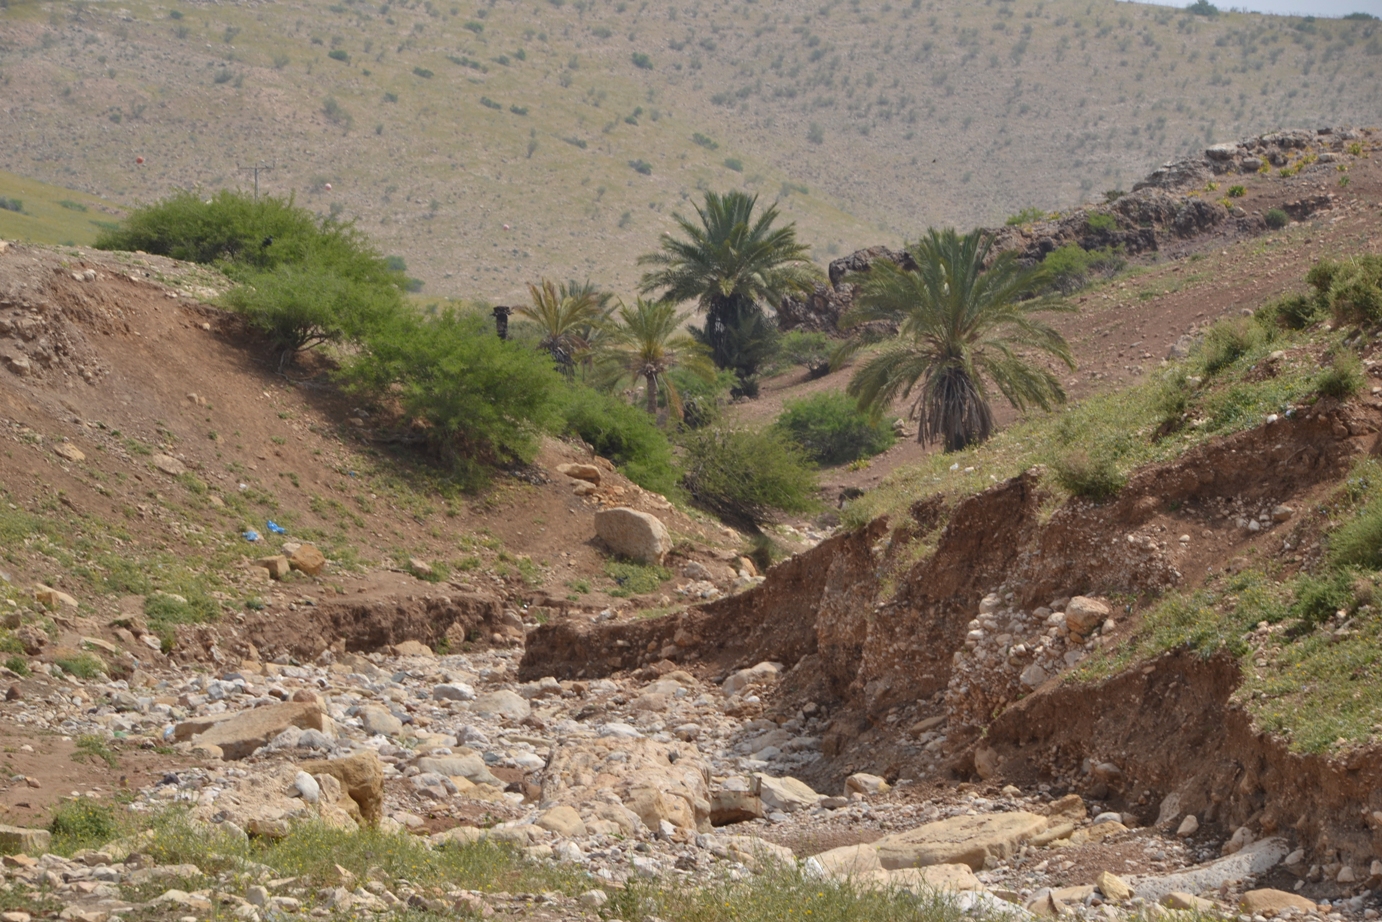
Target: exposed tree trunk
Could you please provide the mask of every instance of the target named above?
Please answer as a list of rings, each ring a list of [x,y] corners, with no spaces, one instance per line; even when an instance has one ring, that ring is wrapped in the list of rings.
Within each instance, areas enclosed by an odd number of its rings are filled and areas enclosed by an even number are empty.
[[[652,373],[646,373],[646,399],[647,411],[656,418],[657,412],[657,399],[656,376]]]

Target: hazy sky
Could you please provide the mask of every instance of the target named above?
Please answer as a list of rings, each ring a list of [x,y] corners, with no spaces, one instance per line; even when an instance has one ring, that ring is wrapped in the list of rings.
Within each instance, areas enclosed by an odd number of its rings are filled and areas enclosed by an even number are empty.
[[[1297,15],[1309,15],[1338,17],[1353,12],[1365,12],[1382,17],[1382,0],[1217,0],[1216,5],[1221,9],[1237,8],[1254,12]],[[1185,7],[1190,2],[1173,2],[1169,0],[1149,0],[1151,2],[1169,6]]]

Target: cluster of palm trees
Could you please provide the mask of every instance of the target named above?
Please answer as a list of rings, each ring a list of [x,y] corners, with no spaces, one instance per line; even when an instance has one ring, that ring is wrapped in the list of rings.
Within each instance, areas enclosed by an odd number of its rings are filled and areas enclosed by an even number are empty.
[[[994,427],[989,391],[994,388],[1017,409],[1050,408],[1066,399],[1055,373],[1031,362],[1033,353],[1045,353],[1074,368],[1067,343],[1054,328],[1034,315],[1066,307],[1044,294],[1050,287],[1041,267],[1022,267],[1011,252],[992,254],[992,238],[980,229],[965,235],[933,229],[909,248],[916,269],[904,269],[881,259],[862,280],[853,308],[840,321],[843,331],[859,331],[836,350],[832,363],[837,368],[867,349],[846,390],[874,419],[893,411],[894,404],[911,400],[906,412],[919,419],[918,439],[955,451],[988,438]],[[629,380],[643,386],[647,412],[657,415],[662,404],[672,418],[681,419],[683,405],[669,374],[677,366],[709,379],[717,368],[734,370],[742,379],[755,373],[774,341],[766,308],[823,280],[792,225],[776,226],[779,214],[775,204],[755,215],[756,197],[733,190],[723,195],[708,191],[695,220],[676,216],[681,236],[664,235],[660,250],[638,260],[651,269],[640,280],[640,295],[630,307],[587,283],[529,285],[532,303],[516,309],[542,331],[541,345],[567,375],[588,374],[611,384]],[[693,310],[705,314],[704,327],[686,327]],[[896,336],[865,335],[880,328],[898,330]]]

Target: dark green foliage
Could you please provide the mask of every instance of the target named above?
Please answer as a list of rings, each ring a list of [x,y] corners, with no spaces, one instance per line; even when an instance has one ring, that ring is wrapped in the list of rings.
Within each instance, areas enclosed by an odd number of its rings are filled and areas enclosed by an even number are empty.
[[[1109,232],[1116,231],[1118,227],[1117,219],[1113,214],[1105,213],[1094,213],[1089,215],[1086,222],[1088,230],[1092,232]]]
[[[23,204],[22,200],[4,196],[0,196],[0,209],[21,213],[23,212]]]
[[[396,407],[401,418],[412,423],[408,439],[420,441],[441,461],[451,466],[470,487],[484,480],[482,466],[532,460],[538,432],[556,423],[562,380],[545,354],[496,337],[489,317],[448,308],[429,318],[400,315],[385,327],[373,332],[341,375],[348,389]]]
[[[634,52],[631,57],[632,62],[637,68],[650,70],[654,67],[650,56],[645,53]]]
[[[1353,576],[1346,571],[1334,571],[1318,576],[1303,575],[1296,584],[1295,600],[1290,607],[1290,616],[1303,620],[1308,626],[1323,623],[1334,617],[1337,610],[1351,608],[1354,601],[1352,588]],[[1382,538],[1382,518],[1374,527],[1376,538]],[[1372,566],[1377,567],[1376,553],[1374,549]]]
[[[1346,349],[1340,349],[1333,357],[1329,366],[1322,371],[1317,381],[1317,390],[1321,395],[1341,399],[1346,399],[1359,391],[1364,383],[1362,365],[1357,355]]]
[[[412,71],[414,75],[426,79],[431,79],[435,74],[429,69],[418,66],[415,66]]]
[[[758,392],[756,376],[761,368],[777,355],[780,337],[776,327],[753,302],[731,302],[720,314],[721,326],[717,331],[708,321],[706,327],[688,327],[688,332],[711,352],[713,360],[718,367],[733,370],[740,379],[734,390],[734,396],[756,397]]]
[[[1053,251],[1046,256],[1042,264],[1048,273],[1051,287],[1064,294],[1070,294],[1085,286],[1092,274],[1113,275],[1124,267],[1126,260],[1118,253],[1107,248],[1087,251],[1074,242]]]
[[[1271,208],[1264,214],[1264,219],[1268,227],[1272,229],[1280,229],[1286,226],[1290,221],[1289,215],[1283,210],[1279,208]]]
[[[140,250],[194,262],[218,264],[227,275],[243,284],[226,294],[226,303],[243,313],[269,337],[283,362],[311,344],[359,339],[388,322],[402,306],[400,289],[406,282],[352,225],[319,218],[288,200],[250,195],[224,190],[206,202],[186,191],[132,213],[118,228],[101,233],[95,246],[105,250]]]
[[[668,496],[676,496],[678,492],[677,477],[671,446],[665,433],[657,426],[655,418],[642,410],[621,400],[586,387],[575,386],[566,393],[562,408],[563,432],[578,436],[593,447],[597,454],[615,463],[624,475],[646,489]]]
[[[48,829],[53,835],[55,852],[69,854],[80,849],[97,847],[118,837],[123,831],[112,806],[86,797],[82,797],[59,802],[54,808]]]
[[[652,165],[645,160],[639,159],[629,160],[629,166],[637,172],[643,175],[650,175],[652,171]]]
[[[1382,569],[1382,501],[1376,500],[1363,508],[1359,514],[1328,537],[1328,560],[1336,567],[1361,567],[1374,570]]]
[[[692,136],[693,143],[712,151],[718,149],[719,144],[709,137],[699,132],[695,132]]]
[[[30,673],[28,662],[24,657],[16,655],[7,658],[3,665],[21,677],[27,677]]]
[[[641,564],[633,561],[617,560],[606,562],[604,569],[605,575],[615,581],[617,587],[608,592],[610,596],[623,598],[655,592],[664,582],[673,578],[672,571],[662,566]]]
[[[734,522],[755,528],[777,512],[805,512],[813,509],[816,478],[803,452],[781,433],[773,429],[757,430],[711,427],[686,433],[683,484],[696,503]]]
[[[1005,224],[1009,226],[1016,226],[1033,223],[1039,221],[1045,220],[1047,212],[1043,209],[1032,206],[1024,209],[1010,216],[1005,220]]]
[[[839,465],[878,454],[895,444],[895,437],[890,425],[880,420],[872,420],[858,408],[857,402],[839,392],[829,391],[806,398],[788,402],[775,424],[813,460],[822,465]]]
[[[343,62],[349,62],[349,55],[344,49],[334,49],[328,52],[328,57],[335,60]]]
[[[681,396],[683,408],[682,425],[689,429],[703,428],[716,422],[720,417],[722,407],[731,399],[733,389],[738,386],[739,380],[732,371],[721,369],[709,380],[687,369],[674,368],[667,375]]]
[[[1206,374],[1213,374],[1232,364],[1253,348],[1262,333],[1261,327],[1250,323],[1244,317],[1219,321],[1208,330],[1198,353]]]
[[[1211,17],[1217,16],[1220,12],[1219,8],[1208,0],[1196,0],[1196,2],[1190,4],[1185,8],[1187,12],[1196,15]]]
[[[1302,293],[1286,295],[1259,308],[1255,315],[1256,319],[1268,326],[1291,330],[1302,330],[1314,323],[1319,318],[1320,302]]]
[[[743,162],[738,158],[731,157],[724,160],[723,164],[726,168],[736,172],[743,172]]]
[[[1056,462],[1053,466],[1057,482],[1074,495],[1098,501],[1106,500],[1116,495],[1126,483],[1126,477],[1119,472],[1112,459],[1102,456],[1094,457],[1082,449],[1071,452]]]

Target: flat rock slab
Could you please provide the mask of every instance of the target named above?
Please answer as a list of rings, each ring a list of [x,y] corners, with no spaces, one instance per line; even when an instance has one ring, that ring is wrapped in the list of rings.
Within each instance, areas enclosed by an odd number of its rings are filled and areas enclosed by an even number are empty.
[[[1007,859],[1022,844],[1045,829],[1048,822],[1047,818],[1030,813],[1018,811],[1007,813],[955,817],[884,837],[876,842],[882,867],[889,870],[945,864],[965,864],[973,870],[982,870],[986,858]]]
[[[1150,902],[1158,902],[1164,897],[1174,892],[1195,894],[1218,889],[1226,881],[1240,880],[1250,875],[1261,875],[1279,863],[1289,853],[1289,846],[1282,838],[1267,838],[1247,846],[1237,853],[1191,869],[1167,876],[1137,878],[1129,881],[1138,896]]]
[[[216,723],[194,737],[195,743],[219,747],[226,761],[245,758],[267,743],[290,726],[317,730],[334,737],[334,725],[317,702],[286,702],[281,704],[264,706],[244,711],[231,718]]]
[[[0,824],[0,854],[42,854],[48,850],[51,840],[51,834],[48,830],[26,828]]]

